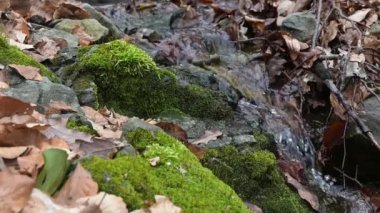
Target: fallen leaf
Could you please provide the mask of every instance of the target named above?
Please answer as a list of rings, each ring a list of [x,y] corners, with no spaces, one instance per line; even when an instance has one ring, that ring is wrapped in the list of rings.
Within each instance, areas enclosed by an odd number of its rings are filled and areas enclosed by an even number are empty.
[[[356,22],[360,22],[365,19],[365,18],[367,15],[371,10],[370,8],[366,8],[368,9],[364,9],[358,10],[353,14],[348,17],[348,19],[349,19]]]
[[[21,50],[30,49],[34,49],[34,46],[32,45],[24,44],[16,41],[12,39],[8,39],[10,45],[13,46],[14,46],[20,49]]]
[[[80,156],[88,156],[92,155],[103,156],[108,158],[112,158],[118,150],[117,149],[115,143],[108,139],[94,138],[92,142],[79,141],[75,143],[78,145],[78,151],[77,151]]]
[[[53,16],[54,19],[61,19],[65,18],[72,19],[85,19],[90,17],[90,14],[85,10],[79,6],[71,3],[61,3],[54,13]]]
[[[215,140],[224,133],[220,132],[222,131],[217,130],[215,131],[205,131],[205,134],[198,139],[194,140],[195,141],[190,141],[191,144],[197,145],[202,144],[206,144],[210,141]]]
[[[71,206],[75,205],[76,200],[80,198],[85,197],[96,195],[98,191],[98,184],[92,179],[91,174],[87,171],[79,164],[78,164],[73,172],[59,192],[54,196],[57,203],[63,205]]]
[[[365,62],[365,55],[362,53],[359,54],[351,53],[350,57],[350,61],[352,62],[356,62],[363,63]]]
[[[4,170],[0,172],[0,204],[2,212],[20,212],[27,203],[32,192],[35,183],[33,179],[28,176],[15,173],[11,173],[10,171]]]
[[[329,24],[322,32],[321,38],[321,42],[323,47],[327,47],[329,42],[333,40],[334,40],[337,35],[338,31],[338,24],[335,20],[331,20]]]
[[[188,139],[187,132],[180,126],[179,125],[172,122],[166,122],[162,121],[155,124],[155,125],[159,127],[165,131],[168,134],[183,142],[188,142]]]
[[[76,112],[76,110],[74,109],[69,105],[65,102],[60,100],[61,101],[51,101],[45,108],[45,114],[49,115],[50,114],[58,114],[72,112]]]
[[[4,0],[0,1],[0,11],[5,11],[6,8],[7,10],[10,6],[10,0]]]
[[[128,213],[127,207],[122,198],[111,194],[108,194],[104,192],[101,192],[94,196],[81,198],[77,200],[77,203],[80,204],[85,205],[90,207],[94,205],[99,206],[100,209],[102,213]]]
[[[335,114],[342,120],[346,120],[347,118],[346,112],[342,105],[340,104],[338,99],[334,94],[330,94],[330,102]]]
[[[31,115],[33,112],[35,108],[35,105],[21,101],[15,98],[7,96],[0,96],[0,106],[3,106],[1,107],[0,108],[0,118],[14,115],[15,114],[21,114],[25,115],[26,114]]]
[[[147,213],[145,212],[154,213],[181,213],[183,212],[182,209],[174,205],[167,197],[160,195],[155,195],[155,199],[156,203],[146,209],[141,209],[133,211],[132,213]]]
[[[287,182],[297,189],[298,193],[302,199],[306,200],[311,206],[314,210],[318,211],[320,205],[319,204],[318,198],[317,196],[313,194],[301,184],[295,179],[290,175],[287,173],[284,174],[287,179]]]
[[[160,159],[160,157],[158,156],[150,159],[149,160],[149,164],[154,167],[159,163]]]
[[[29,11],[26,12],[30,14],[30,16],[35,16],[35,15],[43,17],[45,20],[45,22],[49,22],[50,21],[53,19],[53,15],[57,8],[58,8],[59,0],[30,0],[30,2],[31,6]]]
[[[0,157],[1,157],[5,159],[14,159],[20,156],[25,153],[28,149],[28,147],[26,146],[15,146],[13,147],[0,147]]]
[[[34,175],[37,175],[37,171],[44,165],[44,159],[42,153],[39,149],[35,147],[31,147],[30,150],[27,155],[22,156],[17,158],[17,162],[19,166],[20,170],[20,172],[24,174],[28,174],[29,176],[34,177]]]
[[[64,48],[68,47],[68,44],[66,40],[65,39],[57,38],[51,38],[43,37],[39,42],[35,44],[36,51],[40,54],[46,58],[51,59],[55,57],[62,48]]]
[[[35,67],[30,66],[18,65],[14,64],[10,64],[9,67],[13,68],[18,73],[26,79],[28,80],[32,80],[41,81],[42,79],[42,77],[39,72],[40,69]]]
[[[95,41],[95,38],[87,33],[81,26],[77,25],[72,29],[71,34],[75,35],[80,39],[80,43],[82,46],[86,46],[90,44],[91,42]]]
[[[298,57],[301,49],[301,45],[299,41],[297,39],[291,38],[291,37],[287,35],[283,35],[283,37],[285,41],[286,45],[288,48],[288,52],[290,57],[292,61],[296,61],[296,60]]]

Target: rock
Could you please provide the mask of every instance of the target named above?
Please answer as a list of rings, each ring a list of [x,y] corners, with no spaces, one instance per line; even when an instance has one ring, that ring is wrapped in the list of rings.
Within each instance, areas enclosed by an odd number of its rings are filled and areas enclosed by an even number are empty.
[[[362,119],[364,119],[366,124],[372,132],[377,140],[378,141],[380,141],[380,113],[379,106],[380,108],[380,103],[376,97],[372,97],[364,101],[363,106],[364,104],[364,112],[366,113],[362,113]]]
[[[77,98],[74,91],[72,89],[61,84],[53,83],[46,78],[42,81],[38,81],[26,80],[13,86],[5,92],[5,95],[13,97],[19,99],[23,101],[37,104],[43,106],[47,106],[50,102],[55,101],[62,101],[69,105],[75,110],[80,111],[80,106]]]
[[[157,131],[162,130],[162,129],[154,125],[148,123],[143,120],[140,119],[136,117],[131,117],[133,118],[129,118],[127,123],[123,126],[123,133],[126,134],[131,131],[133,131],[139,128],[146,130],[153,131]]]
[[[84,159],[81,163],[85,169],[89,171],[94,179],[99,185],[100,190],[122,197],[131,211],[143,207],[147,200],[151,199],[153,195],[159,194],[163,194],[171,198],[176,206],[182,208],[183,212],[224,212],[227,208],[229,212],[249,213],[249,211],[237,194],[227,185],[220,180],[210,171],[202,166],[197,158],[179,141],[161,131],[152,132],[145,130],[139,129],[124,135],[128,138],[128,142],[140,153],[136,156],[120,155],[112,160],[108,160],[97,157],[93,157],[89,159]],[[156,166],[150,166],[149,160],[156,157],[160,158]],[[163,212],[169,212],[164,209]]]
[[[189,64],[179,68],[179,72],[178,72],[181,80],[194,84],[200,85],[220,92],[227,97],[227,101],[233,105],[237,105],[240,98],[240,96],[236,90],[223,78],[212,72],[204,69],[200,67]]]
[[[284,30],[288,32],[293,35],[292,36],[301,41],[306,41],[311,39],[314,33],[316,25],[316,19],[314,15],[310,13],[306,12],[300,12],[298,13],[294,13],[286,17],[283,21],[281,26],[283,30]]]
[[[256,141],[253,135],[239,135],[234,137],[233,138],[234,144],[238,145],[247,144],[253,143],[256,142]]]
[[[32,36],[32,43],[35,44],[41,41],[43,37],[52,38],[58,38],[66,40],[68,44],[68,47],[77,47],[78,45],[78,38],[70,33],[62,30],[51,28],[40,28],[40,29],[33,33]]]
[[[56,29],[59,29],[71,33],[76,26],[80,26],[85,32],[93,38],[94,42],[96,42],[100,40],[105,38],[108,35],[109,31],[107,28],[102,25],[95,19],[85,19],[79,20],[63,19],[53,27]]]
[[[378,21],[373,25],[372,26],[369,31],[370,33],[371,34],[375,34],[373,35],[380,34],[380,22]]]
[[[96,19],[99,23],[108,28],[110,34],[108,35],[114,38],[119,38],[123,37],[124,33],[107,17],[93,7],[89,4],[83,4],[83,9],[84,9],[90,14],[92,18]]]
[[[125,143],[123,146],[123,147],[118,153],[120,154],[132,156],[137,156],[138,154],[138,153],[134,147],[130,144],[129,143]]]
[[[80,76],[80,77],[74,80],[72,87],[76,94],[78,98],[81,105],[88,106],[92,107],[96,109],[99,107],[98,97],[97,86],[90,77],[84,76]]]
[[[64,65],[68,65],[76,62],[77,52],[77,48],[62,48],[64,49],[60,49],[58,53],[51,61],[54,66],[58,66],[60,68]]]

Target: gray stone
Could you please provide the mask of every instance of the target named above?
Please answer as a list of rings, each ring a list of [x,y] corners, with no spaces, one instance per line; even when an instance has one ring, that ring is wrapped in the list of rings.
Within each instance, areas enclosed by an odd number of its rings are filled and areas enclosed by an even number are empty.
[[[135,156],[139,153],[136,150],[131,144],[125,143],[123,147],[119,152],[119,153],[124,154],[131,156]]]
[[[363,106],[364,104],[364,109],[362,113],[360,115],[363,120],[364,118],[365,123],[369,128],[370,129],[377,140],[378,141],[380,141],[380,103],[375,96],[370,98],[364,101]]]
[[[89,106],[94,108],[98,108],[99,106],[98,98],[97,93],[97,85],[88,77],[84,76],[78,78],[74,80],[72,87],[76,94],[81,105]]]
[[[94,38],[94,42],[98,41],[105,38],[108,35],[109,31],[107,28],[102,25],[95,19],[84,19],[80,20],[62,19],[61,21],[54,26],[54,28],[66,31],[67,32],[72,32],[72,31],[76,26],[80,26],[87,34]]]
[[[239,136],[234,136],[233,139],[233,143],[237,145],[249,144],[252,143],[256,142],[256,141],[253,135],[237,135]]]
[[[129,118],[127,123],[123,126],[123,134],[126,134],[131,131],[135,130],[139,128],[151,131],[157,131],[162,130],[162,129],[154,125],[148,123],[143,120],[136,117],[131,117],[133,118]]]
[[[378,20],[370,29],[370,31],[369,29],[370,34],[380,34],[380,23]]]
[[[16,85],[11,85],[13,86],[4,93],[7,95],[19,99],[23,101],[37,104],[43,106],[47,106],[50,102],[55,101],[63,101],[74,109],[80,112],[80,106],[77,97],[75,93],[72,89],[61,84],[54,83],[50,82],[47,78],[44,78],[43,81],[38,81],[26,80]]]
[[[70,33],[62,30],[50,28],[41,28],[32,34],[32,44],[36,44],[36,43],[41,41],[43,37],[46,37],[51,39],[54,38],[58,38],[66,40],[68,44],[68,47],[77,47],[78,45],[78,38]]]
[[[316,19],[314,15],[310,13],[306,12],[302,12],[298,13],[294,13],[286,17],[283,21],[281,26],[283,30],[287,31],[291,34],[297,39],[301,41],[306,41],[311,39],[314,33],[316,25]]]
[[[124,34],[111,20],[100,12],[95,9],[95,8],[88,4],[83,4],[83,8],[91,15],[91,17],[95,19],[101,24],[109,29],[110,36],[116,38],[121,38]]]

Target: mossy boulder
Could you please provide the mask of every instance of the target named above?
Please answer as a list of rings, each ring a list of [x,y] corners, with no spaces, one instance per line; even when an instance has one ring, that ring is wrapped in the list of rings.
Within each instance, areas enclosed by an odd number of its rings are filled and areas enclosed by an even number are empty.
[[[309,212],[308,209],[295,192],[294,192],[286,185],[285,181],[278,168],[276,158],[274,154],[265,150],[257,150],[262,144],[254,146],[245,146],[237,148],[231,145],[220,148],[209,149],[205,157],[202,161],[203,165],[213,171],[214,174],[234,189],[242,199],[246,200],[259,206],[266,212],[279,212],[283,213],[304,212]]]
[[[109,106],[122,113],[142,117],[154,117],[166,109],[171,108],[177,108],[190,115],[198,117],[206,117],[216,119],[221,119],[230,116],[231,109],[219,93],[191,84],[185,85],[179,83],[174,73],[170,71],[159,68],[148,54],[134,45],[121,40],[117,40],[96,46],[92,46],[79,49],[78,53],[79,59],[77,63],[66,68],[64,76],[74,76],[90,74],[94,77],[94,81],[98,88],[98,96],[100,104]]]
[[[32,66],[40,69],[40,71],[41,75],[45,76],[54,82],[58,82],[59,80],[57,76],[51,71],[39,62],[35,61],[32,57],[25,54],[20,50],[17,48],[10,45],[9,44],[6,38],[0,34],[0,64],[6,65],[13,64]]]
[[[83,166],[90,171],[93,177],[99,185],[100,190],[121,196],[127,204],[129,210],[131,210],[143,207],[145,201],[152,201],[154,195],[164,195],[170,198],[174,204],[182,208],[187,213],[210,212],[239,212],[243,213],[249,211],[237,194],[227,185],[214,176],[211,171],[203,167],[195,156],[181,143],[175,139],[161,131],[153,132],[145,130],[139,129],[128,133],[129,142],[141,153],[136,156],[120,155],[116,159],[108,160],[96,157],[82,161]],[[160,157],[159,164],[153,167],[149,164],[149,158]]]

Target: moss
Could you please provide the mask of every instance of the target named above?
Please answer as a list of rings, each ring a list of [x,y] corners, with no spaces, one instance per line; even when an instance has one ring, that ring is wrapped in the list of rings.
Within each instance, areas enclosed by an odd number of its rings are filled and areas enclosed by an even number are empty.
[[[68,120],[66,124],[66,127],[70,129],[73,129],[78,131],[87,133],[92,135],[96,135],[97,133],[92,127],[91,123],[78,116],[71,116]]]
[[[30,66],[36,67],[40,69],[40,71],[41,75],[45,76],[51,80],[53,82],[59,82],[59,80],[55,74],[39,62],[35,61],[32,57],[25,54],[22,51],[15,47],[9,45],[6,38],[1,35],[0,36],[0,64],[8,65],[9,64],[14,64]]]
[[[253,147],[257,150],[266,150],[274,153],[277,150],[274,137],[270,134],[259,129],[254,129],[253,131],[253,135],[256,141],[253,145]]]
[[[218,119],[225,118],[231,114],[231,109],[224,101],[223,97],[217,93],[203,88],[192,85],[180,85],[173,72],[158,68],[150,56],[142,50],[133,45],[120,40],[118,40],[97,46],[80,48],[78,52],[80,62],[68,68],[72,73],[78,71],[84,73],[89,73],[94,76],[95,82],[98,87],[100,104],[109,106],[120,112],[130,115],[136,115],[140,117],[154,117],[164,110],[171,108],[176,108],[193,116],[200,117],[206,117]]]
[[[180,142],[161,131],[153,132],[155,133],[140,129],[128,133],[129,142],[141,153],[137,156],[133,156],[119,155],[115,160],[106,160],[96,157],[83,161],[82,165],[92,173],[93,177],[98,183],[101,190],[121,196],[127,204],[130,210],[141,208],[146,200],[152,201],[154,195],[158,194],[167,196],[172,200],[174,204],[180,207],[187,213],[210,212],[249,212],[241,200],[232,189],[213,175],[211,171],[203,167],[194,155]],[[148,160],[157,156],[161,157],[158,165],[154,167],[150,166]]]
[[[222,148],[211,149],[207,152],[206,156],[202,161],[203,165],[212,170],[216,176],[231,186],[242,198],[259,206],[266,212],[280,212],[284,213],[303,212],[308,212],[308,209],[296,194],[288,188],[283,177],[278,170],[275,156],[271,152],[265,151],[248,151],[247,147],[244,148],[244,153],[232,146],[227,146]]]

